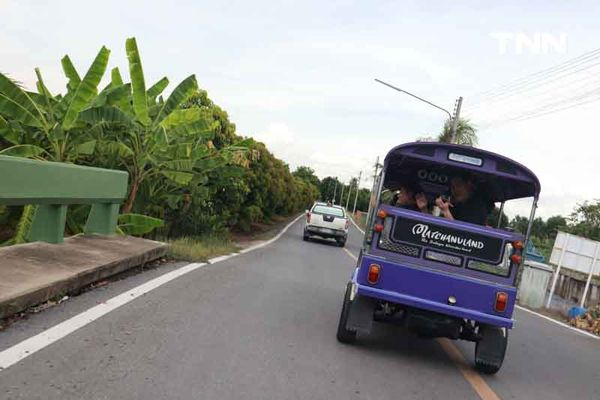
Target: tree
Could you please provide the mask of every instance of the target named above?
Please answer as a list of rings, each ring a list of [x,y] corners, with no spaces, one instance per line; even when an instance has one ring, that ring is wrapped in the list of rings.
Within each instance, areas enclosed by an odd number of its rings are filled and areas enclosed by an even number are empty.
[[[323,179],[319,185],[320,199],[324,201],[329,201],[334,199],[334,194],[336,194],[336,198],[339,194],[341,189],[341,185],[340,181],[336,178],[329,176]]]
[[[546,234],[548,238],[554,239],[556,237],[558,230],[567,230],[567,220],[564,216],[556,215],[548,218],[546,222]]]
[[[297,177],[308,183],[314,185],[317,189],[320,185],[320,180],[315,174],[313,169],[309,167],[305,166],[299,166],[292,174]]]
[[[471,146],[475,146],[478,144],[477,131],[476,129],[468,119],[459,118],[455,137],[453,143]],[[452,136],[452,122],[449,118],[444,124],[442,132],[438,136],[438,141],[444,143],[450,143]]]
[[[569,221],[571,224],[571,233],[595,240],[600,240],[600,199],[596,199],[594,202],[585,201],[584,203],[578,204],[575,210],[570,214]]]
[[[81,79],[67,55],[62,60],[63,71],[69,80],[66,96],[53,96],[44,84],[40,70],[36,67],[38,93],[27,92],[5,75],[0,72],[0,125],[0,134],[4,141],[13,144],[0,152],[0,154],[61,161],[75,162],[80,158],[94,153],[96,143],[86,124],[80,121],[81,112],[90,107],[97,94],[97,87],[105,72],[108,62],[110,52],[106,47],[102,47],[84,77]]]

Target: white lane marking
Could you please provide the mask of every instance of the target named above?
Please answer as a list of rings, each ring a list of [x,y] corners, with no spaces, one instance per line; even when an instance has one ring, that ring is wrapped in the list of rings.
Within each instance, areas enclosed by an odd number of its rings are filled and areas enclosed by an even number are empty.
[[[206,265],[205,263],[192,263],[158,277],[110,299],[103,303],[97,305],[59,324],[21,342],[1,352],[0,353],[0,370],[4,370],[25,358],[81,328],[97,319],[168,282],[190,272],[200,268]]]
[[[343,248],[343,249],[350,257],[356,261],[359,259],[347,249],[345,248]]]
[[[215,257],[211,259],[208,259],[207,262],[208,264],[212,264],[227,260],[228,259],[234,257],[238,255],[237,253],[233,253],[227,255]]]
[[[112,298],[44,331],[0,352],[0,371],[5,370],[20,361],[98,319],[112,311],[153,290],[166,283],[207,265],[226,260],[238,254],[234,253],[229,255],[213,258],[207,263],[192,263],[171,271]],[[244,253],[264,247],[280,238],[302,215],[300,215],[283,228],[281,232],[273,238],[263,243],[247,248],[239,253]]]
[[[261,248],[266,246],[274,242],[280,238],[289,228],[301,218],[305,215],[304,214],[300,214],[299,216],[289,223],[274,237],[273,238],[262,243],[257,244],[244,249],[239,251],[240,254],[242,254]]]
[[[354,220],[354,219],[351,215],[350,218],[351,221],[358,230],[364,235],[365,233],[365,231],[360,228],[356,223]]]
[[[561,322],[549,317],[523,307],[516,305],[515,307],[519,309],[532,314],[549,321],[568,329],[589,337],[596,339],[600,339],[600,336],[595,335],[591,333],[578,329],[565,323]]]
[[[551,318],[542,314],[533,311],[523,307],[516,305],[515,307],[519,309],[527,312],[537,316],[574,331],[589,337],[596,339],[600,339],[600,336],[581,330],[564,323]],[[352,217],[350,217],[351,222],[353,223],[358,230],[364,234],[364,232],[356,223]]]

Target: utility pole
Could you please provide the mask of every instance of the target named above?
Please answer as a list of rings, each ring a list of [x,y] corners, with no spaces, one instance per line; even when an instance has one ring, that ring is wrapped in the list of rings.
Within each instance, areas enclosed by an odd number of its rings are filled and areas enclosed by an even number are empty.
[[[341,191],[340,200],[339,204],[342,205],[343,203],[343,198],[344,188],[344,184],[343,182],[339,182],[341,183]]]
[[[335,179],[335,181],[334,192],[332,200],[333,204],[335,204],[336,195],[337,189],[337,185],[338,181],[336,176]]]
[[[359,174],[357,185],[357,187],[354,201],[353,210],[352,214],[355,215],[356,210],[357,200],[359,192],[359,187],[362,175],[362,171],[360,171]]]
[[[459,97],[456,102],[454,110],[454,114],[452,118],[452,135],[450,141],[450,143],[454,143],[456,136],[457,128],[459,120],[461,107],[463,98]]]
[[[374,166],[373,184],[369,197],[369,203],[367,217],[368,219],[371,214],[373,201],[372,200],[375,193],[375,190],[377,190],[378,176],[378,168],[383,167],[379,162],[379,157],[378,155]]]
[[[349,187],[347,200],[346,205],[346,211],[348,208],[349,202],[351,194],[352,184],[352,178],[349,183]]]
[[[375,81],[386,86],[391,88],[395,90],[406,94],[421,101],[430,105],[444,112],[449,116],[449,120],[452,124],[451,143],[453,143],[455,139],[459,116],[463,98],[461,97],[458,98],[455,104],[454,115],[447,110],[427,100],[407,91],[394,86],[375,78]]]

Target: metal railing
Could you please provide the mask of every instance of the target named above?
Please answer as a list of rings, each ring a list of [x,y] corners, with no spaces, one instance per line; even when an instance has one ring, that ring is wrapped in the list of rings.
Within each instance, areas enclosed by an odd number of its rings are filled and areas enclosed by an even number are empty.
[[[128,172],[112,170],[61,163],[32,160],[18,157],[0,156],[0,205],[36,205],[36,212],[29,232],[28,241],[42,241],[50,243],[63,243],[67,209],[68,205],[83,204],[91,204],[91,210],[88,216],[84,231],[85,234],[95,234],[110,235],[116,232],[118,214],[120,205],[127,194]]]

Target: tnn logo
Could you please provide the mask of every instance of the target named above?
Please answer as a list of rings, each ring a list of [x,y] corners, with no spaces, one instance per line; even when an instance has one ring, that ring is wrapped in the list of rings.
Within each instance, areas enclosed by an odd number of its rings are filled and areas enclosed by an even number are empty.
[[[515,53],[519,55],[528,52],[532,54],[547,54],[551,52],[562,54],[566,53],[567,49],[567,34],[563,33],[556,35],[548,33],[536,33],[532,34],[503,32],[490,33],[490,36],[498,41],[498,48],[499,54],[503,55],[507,54],[510,50],[514,50]]]

